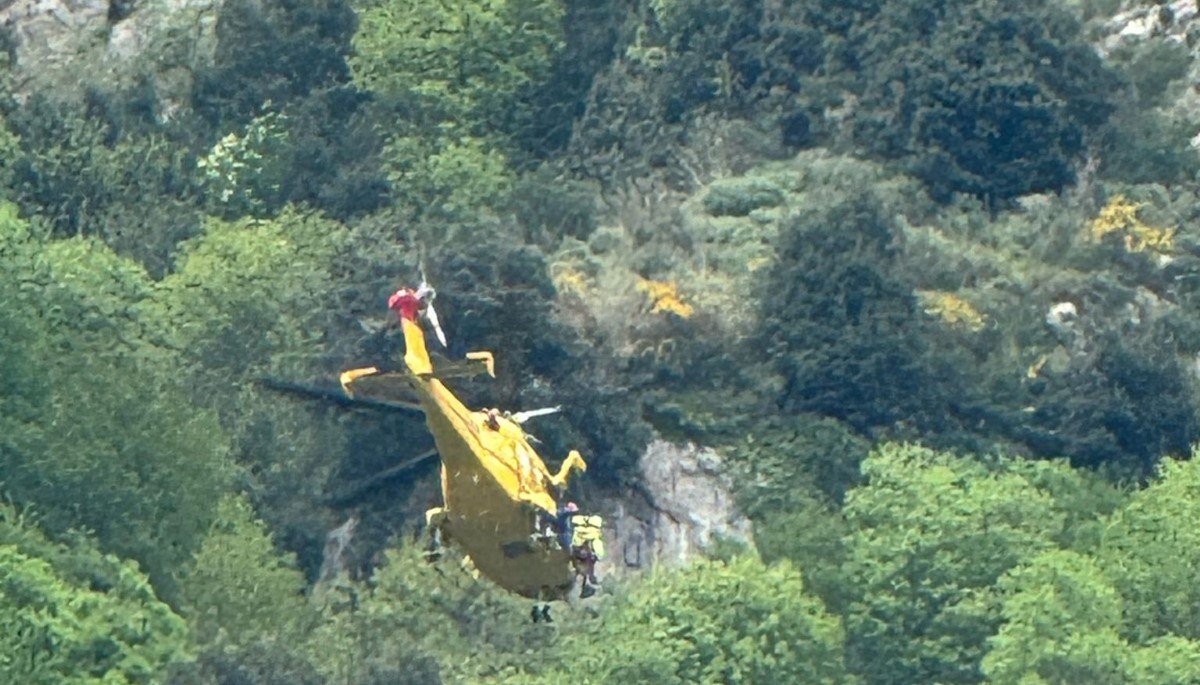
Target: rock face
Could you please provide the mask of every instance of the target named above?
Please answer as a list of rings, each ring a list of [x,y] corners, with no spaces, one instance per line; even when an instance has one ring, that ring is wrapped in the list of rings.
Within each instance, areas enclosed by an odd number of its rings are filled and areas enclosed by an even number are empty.
[[[198,65],[212,60],[216,44],[215,27],[223,0],[142,0],[133,4],[127,0],[10,0],[6,3],[0,0],[0,19],[11,36],[18,97],[40,90],[50,90],[59,95],[70,96],[92,83],[120,87],[146,75],[154,78],[164,99],[181,98],[190,84],[187,74]]]
[[[1108,57],[1120,48],[1152,44],[1156,42],[1177,44],[1184,47],[1190,56],[1186,76],[1182,79],[1187,87],[1176,88],[1170,99],[1160,109],[1173,119],[1186,122],[1191,126],[1200,121],[1200,91],[1194,85],[1200,81],[1200,14],[1197,0],[1176,0],[1154,4],[1139,3],[1126,0],[1121,4],[1121,11],[1097,26],[1096,50]],[[1200,150],[1200,134],[1190,140],[1192,149]]]
[[[657,440],[648,446],[640,461],[642,481],[640,486],[623,497],[605,498],[591,504],[591,508],[605,517],[605,540],[608,557],[597,565],[601,577],[620,577],[646,570],[656,565],[678,566],[703,553],[722,539],[752,546],[752,526],[750,521],[737,510],[731,492],[731,483],[719,455],[711,449],[689,445],[677,445]]]
[[[1154,5],[1133,4],[1108,20],[1103,27],[1103,37],[1097,46],[1105,56],[1121,45],[1156,38],[1162,38],[1191,44],[1189,38],[1196,29],[1194,22],[1197,15],[1197,0],[1177,0]]]

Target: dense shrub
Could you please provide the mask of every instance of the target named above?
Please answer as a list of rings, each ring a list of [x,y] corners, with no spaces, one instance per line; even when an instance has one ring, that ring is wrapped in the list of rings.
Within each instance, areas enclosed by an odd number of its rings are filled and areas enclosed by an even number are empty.
[[[79,537],[70,545],[52,543],[8,505],[0,506],[0,677],[6,682],[34,685],[89,685],[100,682],[122,685],[148,685],[159,682],[166,666],[187,656],[187,629],[185,623],[158,599],[146,579],[133,564],[97,552],[89,540]]]
[[[807,592],[799,572],[787,561],[767,566],[753,557],[738,557],[726,562],[698,562],[683,570],[662,572],[636,587],[619,605],[608,608],[609,616],[591,633],[572,636],[565,647],[578,655],[557,673],[560,678],[608,683],[625,682],[694,683],[753,682],[781,678],[790,682],[819,683],[845,683],[848,677],[842,661],[842,627],[837,619],[825,613],[819,601]]]
[[[860,430],[919,419],[933,380],[922,363],[923,345],[917,333],[919,322],[912,284],[900,269],[896,227],[879,199],[865,187],[860,197],[836,197],[791,219],[781,235],[777,262],[764,280],[760,303],[766,344],[786,382],[778,402],[784,410],[814,412],[843,419]]]
[[[1112,111],[1116,78],[1083,39],[1077,20],[1053,3],[973,2],[935,7],[919,1],[894,0],[879,3],[846,31],[848,50],[841,58],[841,67],[861,79],[861,101],[853,124],[855,141],[884,157],[897,159],[926,183],[934,197],[947,200],[953,193],[969,193],[992,201],[1002,201],[1032,192],[1057,191],[1074,181],[1074,162],[1084,149],[1085,136],[1105,122]]]
[[[150,344],[147,332],[162,324],[143,310],[153,287],[144,271],[90,239],[44,240],[34,238],[9,206],[0,220],[0,265],[10,277],[0,284],[0,292],[11,305],[0,310],[0,329],[14,332],[6,342],[7,378],[0,381],[15,393],[0,409],[0,466],[4,489],[15,502],[38,507],[46,530],[59,534],[71,528],[94,530],[103,548],[138,560],[161,590],[170,595],[174,568],[190,556],[212,514],[216,499],[229,482],[228,443],[213,414],[189,402],[186,374],[180,373],[169,353]]]

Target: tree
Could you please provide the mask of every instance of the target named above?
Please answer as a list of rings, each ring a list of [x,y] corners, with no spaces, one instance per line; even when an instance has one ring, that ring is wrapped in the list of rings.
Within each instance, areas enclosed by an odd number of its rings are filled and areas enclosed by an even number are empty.
[[[157,682],[169,663],[186,657],[187,625],[156,597],[152,587],[134,565],[99,553],[89,540],[78,536],[71,545],[53,543],[9,506],[0,504],[0,680],[31,685],[149,685]]]
[[[865,184],[852,189],[831,189],[836,195],[790,220],[781,232],[778,260],[764,280],[761,296],[763,335],[785,383],[779,402],[785,410],[813,412],[839,418],[860,430],[921,416],[931,381],[922,361],[923,344],[916,332],[920,322],[911,284],[899,269],[897,243],[898,229],[882,202]]]
[[[854,140],[886,158],[898,159],[927,184],[934,198],[945,200],[955,193],[969,193],[991,201],[1003,201],[1026,193],[1056,191],[1073,181],[1073,162],[1083,149],[1085,136],[1105,122],[1113,109],[1112,96],[1118,80],[1082,38],[1080,26],[1068,13],[1054,4],[983,0],[935,6],[915,0],[891,0],[874,3],[874,11],[861,14],[847,30],[840,66],[862,98],[854,126]]]
[[[176,242],[197,230],[201,215],[194,203],[193,164],[188,148],[190,132],[184,127],[155,124],[151,126],[120,110],[135,98],[129,92],[118,95],[96,91],[84,103],[36,92],[27,102],[6,112],[2,141],[7,146],[6,195],[19,204],[26,215],[37,215],[50,224],[58,237],[95,236],[122,255],[135,258],[152,273],[160,276],[166,269]]]
[[[192,404],[186,392],[187,380],[169,352],[150,343],[148,332],[160,323],[144,309],[154,287],[144,270],[91,239],[44,240],[35,238],[9,205],[0,214],[0,267],[8,276],[0,286],[1,297],[10,304],[0,312],[0,329],[16,333],[5,355],[12,359],[0,382],[15,393],[0,409],[0,467],[4,489],[17,503],[37,508],[47,531],[57,535],[74,528],[94,531],[103,549],[139,560],[160,591],[171,597],[173,571],[195,548],[231,475],[226,438],[213,413]]]
[[[998,628],[1002,619],[990,597],[998,577],[1042,550],[1052,549],[1065,523],[1050,494],[1008,469],[911,445],[885,445],[872,452],[862,466],[868,483],[849,492],[843,512],[849,527],[842,581],[851,600],[845,613],[847,664],[868,683],[979,683],[979,662],[985,652],[986,641]]]
[[[1122,634],[1137,644],[1145,644],[1156,638],[1173,636],[1194,640],[1200,639],[1200,590],[1195,581],[1195,569],[1200,563],[1200,534],[1194,524],[1200,514],[1200,501],[1196,496],[1200,483],[1200,461],[1194,457],[1188,461],[1165,460],[1161,463],[1159,477],[1147,487],[1133,494],[1127,506],[1117,512],[1104,532],[1097,555],[1107,573],[1125,600]]]
[[[596,628],[569,637],[564,652],[577,655],[560,672],[560,681],[613,683],[626,682],[651,682],[668,684],[748,682],[841,683],[853,682],[842,663],[842,630],[839,621],[825,612],[819,601],[806,591],[798,570],[787,561],[767,566],[753,556],[740,556],[727,561],[698,561],[684,569],[657,573],[631,590]]]
[[[314,634],[311,644],[318,668],[331,685],[355,685],[359,683],[403,683],[407,685],[436,685],[442,682],[481,682],[484,677],[517,670],[519,665],[537,662],[540,656],[556,653],[547,648],[554,638],[529,621],[527,603],[474,576],[461,557],[449,549],[438,565],[428,564],[415,544],[391,550],[369,585],[347,585],[341,589],[329,588],[329,619]]]
[[[228,494],[220,501],[214,521],[192,560],[180,572],[182,614],[188,621],[198,653],[195,661],[177,669],[172,684],[224,682],[321,684],[307,643],[321,616],[307,598],[305,578],[296,567],[294,555],[278,553],[264,523],[257,518],[245,496]]]
[[[284,645],[293,643],[312,629],[315,617],[310,610],[303,593],[305,586],[304,577],[295,566],[294,557],[277,552],[266,526],[255,517],[252,507],[244,497],[229,495],[221,500],[211,527],[193,558],[181,572],[181,603],[192,627],[194,639],[201,647],[227,643],[235,647],[244,647],[270,635]]]
[[[230,438],[234,458],[253,475],[255,505],[286,547],[301,554],[306,569],[316,573],[326,525],[319,485],[338,465],[332,455],[344,454],[347,435],[337,429],[334,417],[316,417],[305,408],[264,391],[254,383],[261,375],[293,379],[334,379],[336,372],[326,355],[343,364],[348,353],[328,351],[337,343],[347,299],[338,270],[353,268],[345,257],[344,235],[338,224],[298,210],[289,210],[270,220],[208,221],[204,232],[181,246],[176,269],[155,286],[154,297],[145,306],[161,323],[153,332],[160,345],[177,351],[177,372],[186,375],[191,387],[191,402],[217,413]]]
[[[1066,550],[1049,550],[1005,574],[997,584],[1003,599],[1001,612],[1004,622],[997,634],[988,640],[991,649],[981,663],[990,684],[1001,685],[1033,682],[1066,685],[1075,683],[1118,684],[1128,682],[1122,668],[1129,655],[1129,646],[1118,636],[1122,605],[1120,597],[1091,558]]]
[[[350,62],[354,83],[398,105],[415,128],[409,133],[430,136],[439,127],[452,138],[483,135],[491,131],[504,132],[522,105],[516,98],[523,90],[545,79],[553,56],[561,44],[562,5],[558,0],[504,0],[498,3],[473,0],[458,2],[379,0],[363,8]]]

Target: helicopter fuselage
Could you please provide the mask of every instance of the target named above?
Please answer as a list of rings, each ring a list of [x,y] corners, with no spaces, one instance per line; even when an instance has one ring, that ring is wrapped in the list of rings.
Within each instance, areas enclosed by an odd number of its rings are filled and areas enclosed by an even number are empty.
[[[415,317],[402,316],[401,321],[406,347],[404,358],[408,383],[415,390],[440,457],[443,506],[427,511],[427,523],[438,528],[445,538],[462,549],[480,573],[502,587],[521,596],[546,601],[561,599],[570,591],[575,578],[570,549],[559,546],[552,536],[539,535],[540,523],[557,515],[557,494],[572,469],[586,470],[586,463],[573,449],[557,474],[551,474],[517,422],[496,412],[470,410],[436,377],[425,344],[425,336]],[[343,387],[357,393],[357,381],[379,374],[372,368],[343,373]]]

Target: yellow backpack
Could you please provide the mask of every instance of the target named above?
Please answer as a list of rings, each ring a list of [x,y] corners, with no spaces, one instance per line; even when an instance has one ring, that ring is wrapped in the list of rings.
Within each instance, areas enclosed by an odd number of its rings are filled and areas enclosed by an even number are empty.
[[[571,544],[574,548],[590,542],[592,551],[599,560],[604,557],[604,546],[602,536],[602,529],[603,521],[602,516],[581,514],[571,516],[571,522],[573,529]]]

